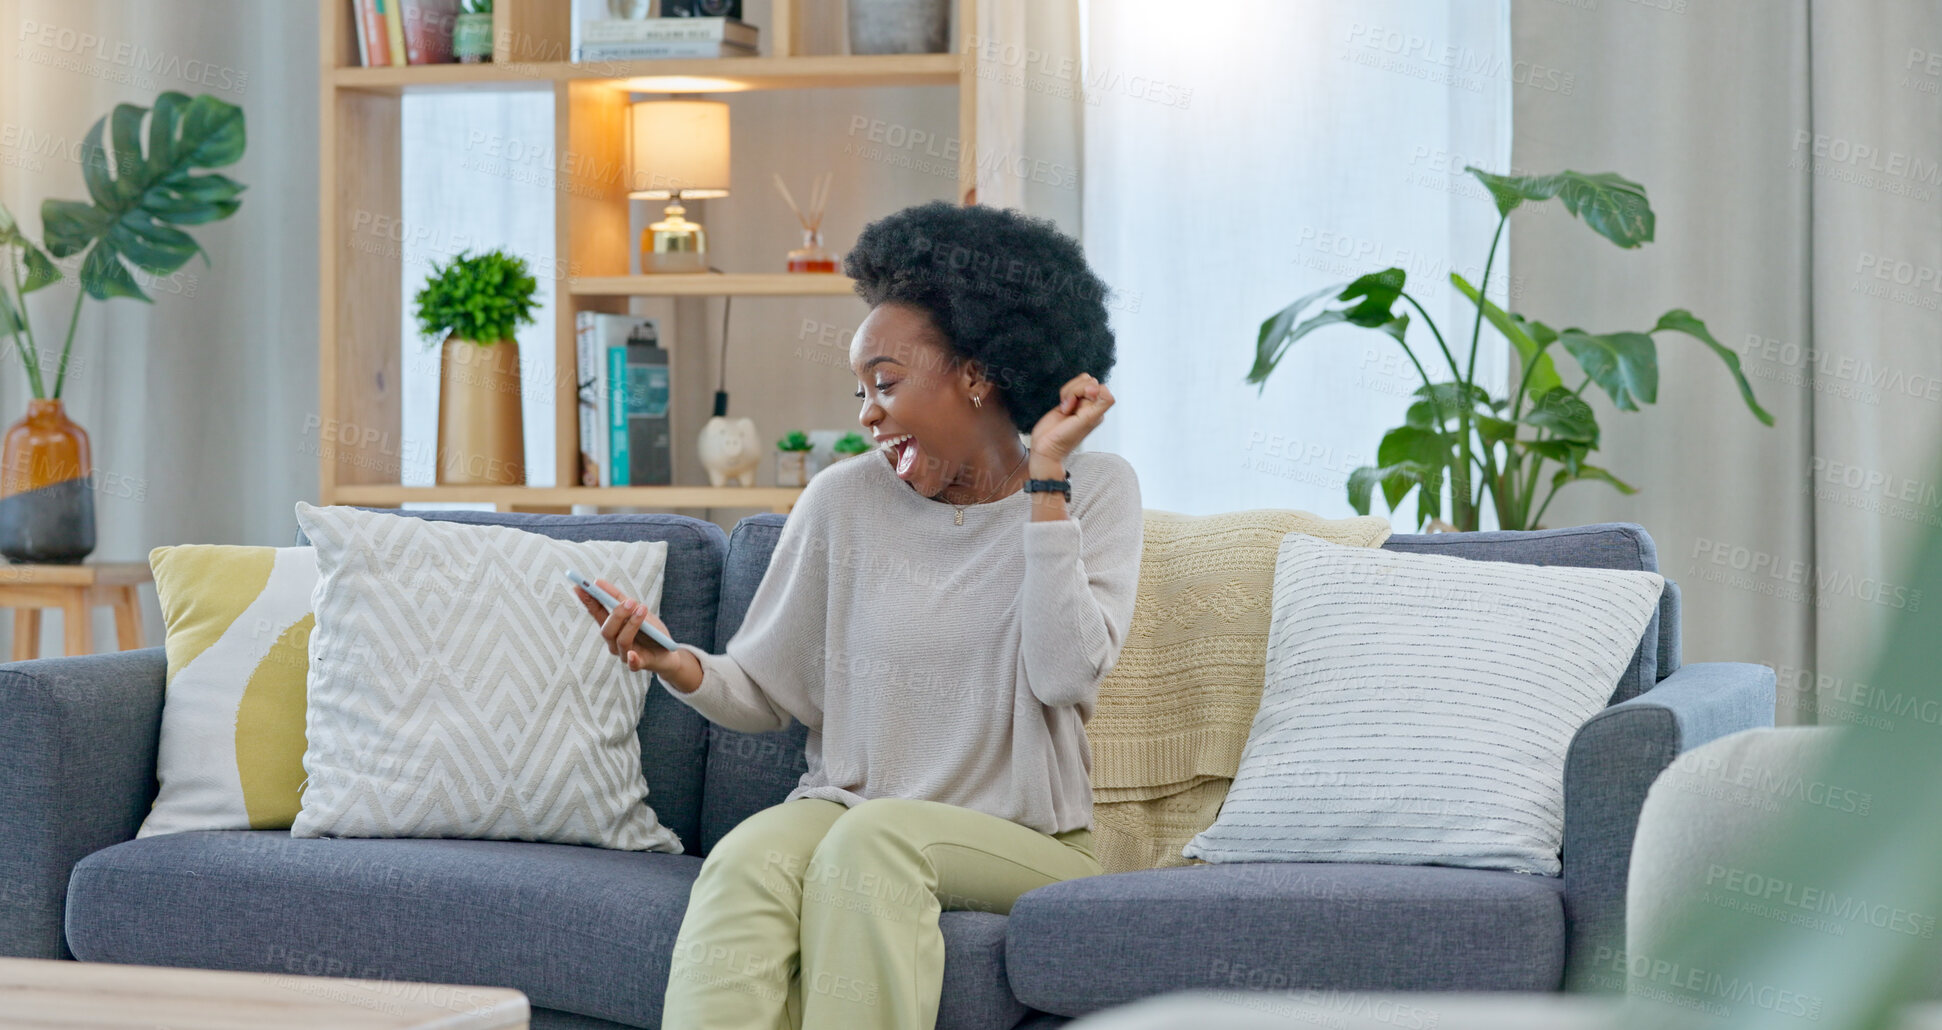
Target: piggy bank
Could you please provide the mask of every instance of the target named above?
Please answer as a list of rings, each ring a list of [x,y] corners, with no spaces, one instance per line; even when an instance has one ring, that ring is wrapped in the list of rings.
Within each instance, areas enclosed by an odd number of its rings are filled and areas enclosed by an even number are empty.
[[[699,457],[708,473],[711,486],[722,487],[732,478],[741,486],[753,486],[755,472],[763,456],[754,422],[747,417],[732,419],[713,415],[704,426],[698,438]]]

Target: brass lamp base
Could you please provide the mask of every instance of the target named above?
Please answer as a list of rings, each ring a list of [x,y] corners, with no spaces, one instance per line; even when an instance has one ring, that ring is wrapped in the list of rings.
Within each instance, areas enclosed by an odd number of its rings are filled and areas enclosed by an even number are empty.
[[[676,197],[664,210],[664,220],[650,224],[642,233],[640,261],[642,274],[681,273],[707,273],[706,242],[705,232],[701,224],[684,219],[685,209]]]

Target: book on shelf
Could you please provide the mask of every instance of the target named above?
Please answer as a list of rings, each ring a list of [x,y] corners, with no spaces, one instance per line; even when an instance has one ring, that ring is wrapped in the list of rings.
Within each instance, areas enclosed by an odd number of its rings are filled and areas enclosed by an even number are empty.
[[[667,59],[701,59],[758,57],[757,48],[724,42],[688,41],[602,44],[584,44],[573,49],[572,60],[576,62],[621,61]]]
[[[407,59],[410,65],[449,63],[454,62],[453,37],[458,11],[458,0],[396,0],[401,4]]]
[[[610,485],[609,436],[607,430],[607,397],[606,354],[596,327],[597,312],[581,311],[576,316],[577,367],[578,373],[579,438],[581,461],[580,484],[593,487]]]
[[[688,18],[617,19],[613,18],[590,19],[579,23],[579,42],[584,45],[631,43],[673,42],[727,42],[750,47],[758,46],[759,33],[756,27],[735,19],[694,17]]]
[[[653,318],[582,311],[576,315],[582,486],[672,485],[672,451],[669,353],[659,345],[658,322]]]
[[[408,61],[401,4],[403,0],[377,0],[385,22],[390,64],[394,66],[406,66]]]
[[[352,7],[358,40],[359,59],[362,66],[388,66],[391,62],[390,56],[388,28],[383,9],[383,0],[349,0]]]

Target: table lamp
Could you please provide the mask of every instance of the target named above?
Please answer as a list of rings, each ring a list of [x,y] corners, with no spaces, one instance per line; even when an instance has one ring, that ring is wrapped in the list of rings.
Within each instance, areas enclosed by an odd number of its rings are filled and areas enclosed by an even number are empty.
[[[628,117],[629,198],[668,201],[662,221],[652,223],[641,235],[641,273],[699,273],[708,271],[704,227],[686,219],[682,201],[726,197],[729,193],[729,108],[725,102],[693,100],[651,100],[632,103]]]

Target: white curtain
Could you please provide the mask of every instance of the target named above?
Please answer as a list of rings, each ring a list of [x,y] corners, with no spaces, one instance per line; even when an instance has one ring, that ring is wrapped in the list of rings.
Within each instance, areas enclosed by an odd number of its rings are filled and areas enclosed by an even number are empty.
[[[1017,210],[1053,221],[1075,238],[1080,233],[1083,130],[1082,46],[1079,0],[979,0],[976,36],[968,41],[978,53],[976,190],[978,203]]]
[[[248,186],[236,216],[192,231],[208,254],[150,288],[152,305],[123,298],[84,305],[63,398],[70,415],[90,433],[97,478],[97,559],[143,561],[154,545],[209,542],[287,545],[293,540],[295,500],[316,498],[316,456],[305,435],[305,418],[317,411],[317,13],[312,3],[217,0],[164,4],[141,0],[0,0],[0,199],[38,239],[42,199],[87,197],[76,156],[90,126],[121,102],[151,106],[159,92],[209,93],[243,108],[247,122],[247,154],[222,172]],[[74,296],[73,276],[31,297],[32,318],[42,341],[64,329]],[[21,417],[28,392],[18,359],[9,354],[0,364],[0,422]],[[141,591],[148,640],[161,642],[160,618],[151,590]],[[115,639],[106,609],[94,613],[96,650],[111,650]],[[42,654],[61,654],[59,617],[45,618]]]
[[[1506,4],[1496,2],[1226,3],[1213,12],[1158,0],[1100,0],[1086,4],[1084,240],[1089,259],[1118,294],[1112,305],[1119,364],[1108,380],[1119,402],[1094,444],[1125,455],[1140,471],[1146,507],[1198,514],[1259,507],[1296,508],[1333,516],[1351,514],[1343,484],[1352,468],[1373,462],[1382,432],[1397,425],[1420,378],[1394,342],[1374,332],[1337,325],[1298,342],[1261,390],[1246,383],[1260,322],[1299,296],[1392,265],[1406,269],[1409,285],[1465,362],[1471,309],[1447,282],[1452,270],[1479,279],[1495,211],[1464,165],[1502,172],[1509,165],[1511,65]],[[1435,379],[1451,378],[1435,342],[1418,319],[1409,338]],[[1477,362],[1482,381],[1502,391],[1504,347],[1487,337]],[[1490,288],[1500,298],[1509,284],[1501,251]],[[1415,528],[1415,504],[1405,500],[1397,529]]]
[[[1525,310],[1549,322],[1609,330],[1645,328],[1669,307],[1692,309],[1739,358],[1776,426],[1763,427],[1747,412],[1717,357],[1676,337],[1662,340],[1659,404],[1643,413],[1618,413],[1594,396],[1604,433],[1603,463],[1641,489],[1631,498],[1588,484],[1561,492],[1552,522],[1640,521],[1657,540],[1662,567],[1684,587],[1686,659],[1766,662],[1779,672],[1781,721],[1895,719],[1895,701],[1868,688],[1869,660],[1894,615],[1939,601],[1913,592],[1904,569],[1918,535],[1942,525],[1942,315],[1942,57],[1942,3],[1739,0],[1584,5],[1518,0],[1512,10],[1518,57],[1572,75],[1573,91],[1516,90],[1514,163],[1529,171],[1616,171],[1645,185],[1658,218],[1656,242],[1620,252],[1563,215],[1513,221],[1513,274],[1525,284]]]

